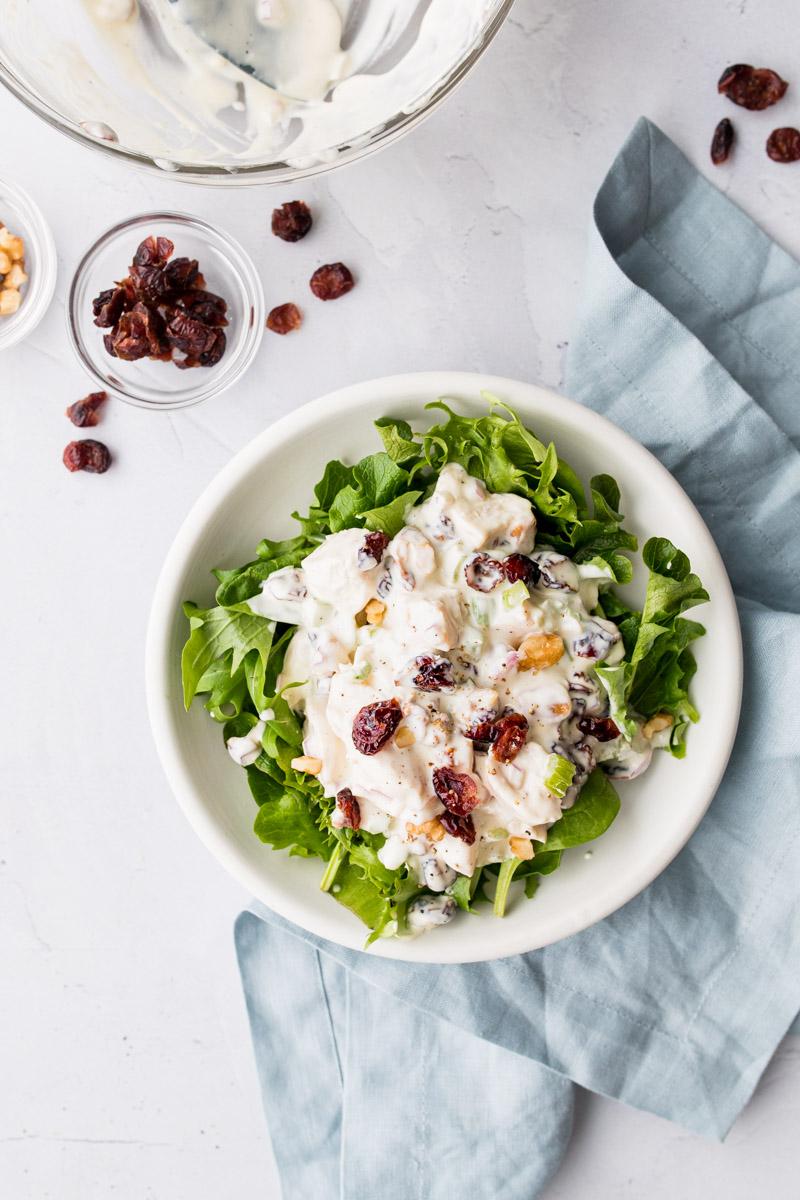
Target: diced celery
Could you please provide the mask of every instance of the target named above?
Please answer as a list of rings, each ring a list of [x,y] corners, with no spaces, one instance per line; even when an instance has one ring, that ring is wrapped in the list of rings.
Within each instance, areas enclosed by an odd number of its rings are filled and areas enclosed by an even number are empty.
[[[552,794],[559,798],[563,798],[571,785],[575,772],[575,764],[557,754],[550,754],[548,761],[548,772],[545,778],[545,785]]]
[[[530,593],[524,581],[519,579],[502,593],[502,597],[503,603],[506,608],[512,608],[518,606],[530,597]]]

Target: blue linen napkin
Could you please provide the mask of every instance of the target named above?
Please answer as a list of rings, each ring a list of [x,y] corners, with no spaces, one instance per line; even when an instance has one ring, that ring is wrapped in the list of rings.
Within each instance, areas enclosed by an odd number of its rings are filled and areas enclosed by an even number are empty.
[[[347,951],[300,930],[259,905],[237,919],[236,943],[265,1103],[286,1200],[313,1195],[318,1200],[442,1200],[463,1191],[475,1200],[533,1200],[556,1168],[569,1138],[572,1081],[713,1136],[727,1133],[800,1006],[800,752],[793,685],[800,591],[800,379],[793,354],[800,312],[800,267],[698,173],[655,125],[640,119],[598,193],[584,302],[568,365],[567,393],[604,413],[657,453],[697,503],[724,556],[738,600],[745,650],[745,696],[741,724],[729,769],[707,816],[683,852],[643,894],[597,926],[545,950],[488,964],[444,967],[411,966]]]

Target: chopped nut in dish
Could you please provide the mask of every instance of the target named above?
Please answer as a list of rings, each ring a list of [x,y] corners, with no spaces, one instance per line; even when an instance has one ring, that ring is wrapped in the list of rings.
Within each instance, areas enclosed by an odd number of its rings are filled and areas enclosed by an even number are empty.
[[[0,317],[12,315],[18,311],[22,301],[21,288],[29,280],[25,269],[25,250],[23,238],[10,233],[6,226],[0,222]]]

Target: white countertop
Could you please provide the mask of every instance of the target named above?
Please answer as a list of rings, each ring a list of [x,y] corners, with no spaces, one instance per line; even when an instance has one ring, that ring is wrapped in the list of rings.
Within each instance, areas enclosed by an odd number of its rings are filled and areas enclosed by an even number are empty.
[[[0,863],[0,1029],[0,1180],[7,1200],[218,1200],[277,1200],[279,1192],[260,1104],[232,944],[231,921],[248,899],[204,851],[173,803],[151,745],[143,699],[142,646],[150,596],[162,557],[191,501],[229,457],[272,419],[320,393],[361,378],[430,367],[482,370],[559,385],[579,287],[592,200],[606,169],[637,116],[648,114],[701,164],[717,119],[738,113],[714,91],[719,72],[732,60],[772,65],[793,82],[779,113],[745,114],[736,123],[742,137],[733,163],[709,174],[789,250],[800,255],[800,168],[773,165],[762,144],[774,124],[800,123],[800,26],[792,0],[519,0],[510,21],[471,78],[430,120],[384,153],[298,188],[213,191],[126,170],[61,138],[5,94],[0,95],[1,170],[34,194],[52,225],[59,251],[57,300],[34,336],[0,358],[2,508],[5,626],[2,759],[3,848]],[[236,390],[193,410],[156,416],[112,402],[97,433],[115,452],[115,466],[105,477],[69,476],[59,458],[73,431],[62,410],[90,389],[66,342],[63,297],[76,261],[90,239],[115,220],[155,207],[184,208],[230,229],[261,268],[269,304],[305,296],[306,280],[317,263],[342,258],[358,273],[358,289],[340,305],[305,304],[306,326],[283,340],[267,332],[257,363]],[[704,1140],[662,1120],[586,1094],[579,1095],[575,1135],[546,1200],[753,1199],[794,1200],[800,1092],[800,1041],[788,1038],[724,1146]],[[279,244],[266,231],[272,206],[297,195],[311,202],[317,219],[313,235],[296,247]]]

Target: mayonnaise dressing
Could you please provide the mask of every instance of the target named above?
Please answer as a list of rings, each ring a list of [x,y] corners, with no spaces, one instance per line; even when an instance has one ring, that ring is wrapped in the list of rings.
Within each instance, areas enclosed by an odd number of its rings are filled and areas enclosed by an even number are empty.
[[[580,717],[606,714],[608,705],[594,666],[618,662],[624,653],[617,627],[592,613],[600,580],[597,567],[583,567],[547,548],[535,549],[536,519],[529,501],[513,494],[491,494],[459,465],[446,465],[429,500],[406,513],[406,524],[386,546],[380,562],[365,552],[365,532],[354,528],[330,535],[299,566],[274,572],[248,604],[255,613],[298,626],[287,652],[280,684],[303,683],[285,694],[305,715],[304,753],[322,761],[319,781],[330,798],[347,786],[358,800],[363,830],[386,836],[379,857],[392,869],[406,862],[433,891],[445,889],[457,872],[470,875],[478,865],[511,857],[510,837],[542,842],[600,756],[621,775],[639,766],[641,747],[629,747],[622,737],[600,745],[577,728]],[[448,833],[437,837],[419,828],[444,813],[432,783],[432,771],[441,766],[472,775],[481,801],[471,814],[477,837],[472,845]],[[526,598],[509,605],[505,578],[485,593],[469,585],[470,565],[477,551],[500,561],[514,552],[528,555],[539,565],[542,577]],[[465,733],[509,709],[528,719],[527,740],[514,760],[504,764]],[[353,721],[363,706],[395,698],[404,717],[396,734],[375,754],[362,754],[353,743]],[[520,651],[521,642],[533,634],[559,635],[564,650],[553,664],[534,671]],[[415,685],[420,655],[446,660],[454,686],[430,692]],[[554,753],[570,759],[576,766],[575,782],[563,802],[546,787]],[[381,600],[381,624],[363,623],[365,606]]]

